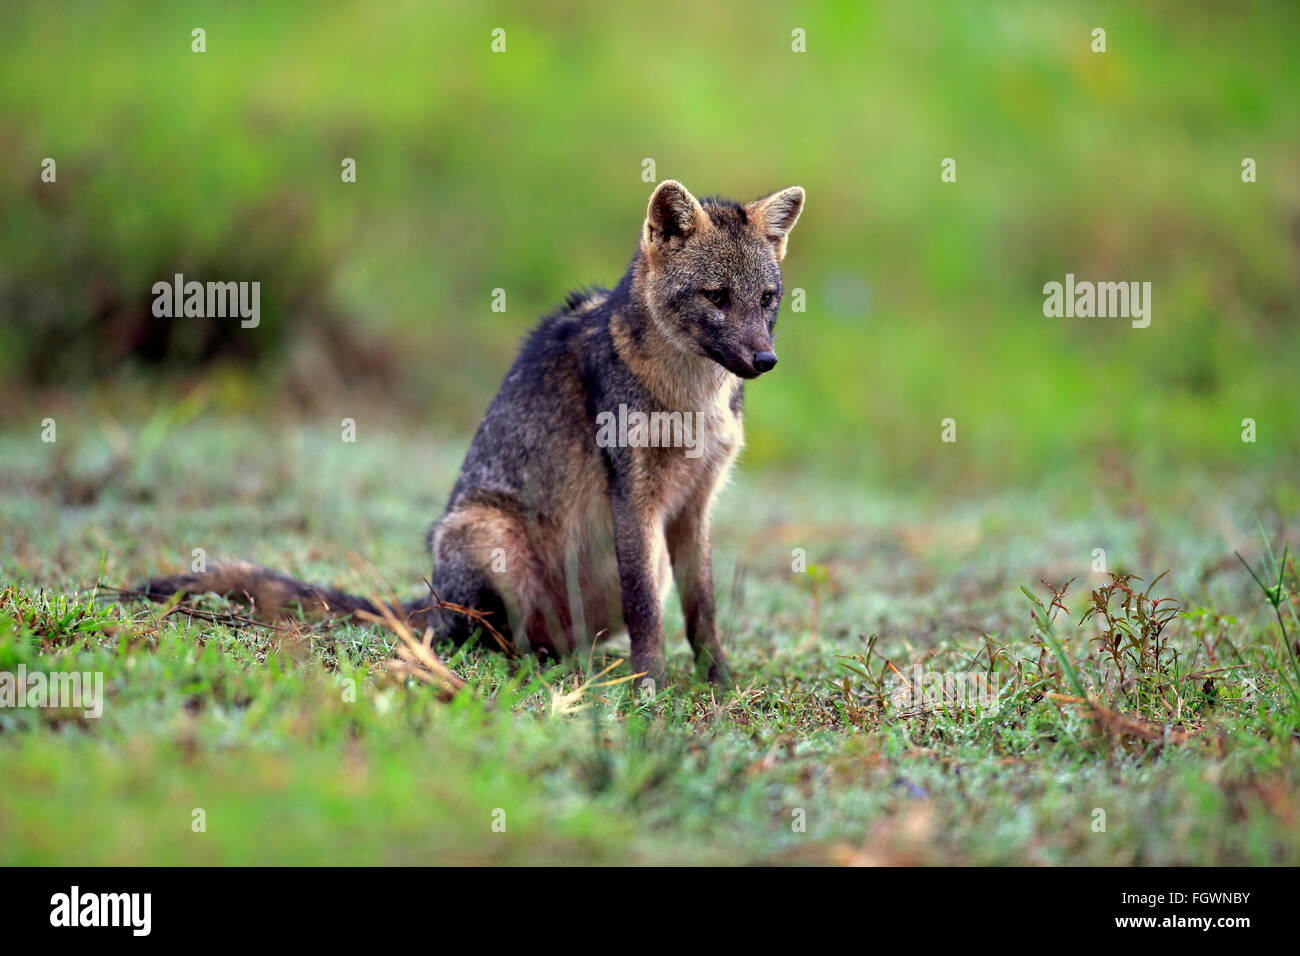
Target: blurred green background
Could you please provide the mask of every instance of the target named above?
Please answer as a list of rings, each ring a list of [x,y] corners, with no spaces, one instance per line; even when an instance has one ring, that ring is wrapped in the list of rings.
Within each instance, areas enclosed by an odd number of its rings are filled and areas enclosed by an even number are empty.
[[[7,429],[31,428],[53,410],[142,421],[151,409],[187,394],[209,415],[336,421],[362,410],[440,436],[471,432],[526,330],[571,287],[616,281],[632,253],[649,191],[642,160],[697,192],[746,199],[795,183],[809,192],[786,262],[786,287],[806,289],[807,312],[782,311],[781,368],[749,389],[749,468],[817,469],[897,483],[1031,481],[1048,469],[1291,467],[1297,446],[1296,323],[1300,293],[1300,9],[1294,4],[859,3],[445,4],[389,3],[7,4],[0,16],[0,393]],[[262,327],[243,331],[234,320],[153,320],[150,285],[177,272],[196,279],[261,281]],[[1045,319],[1041,287],[1065,276],[1153,283],[1152,326],[1136,331],[1123,319]],[[958,421],[957,445],[938,441],[944,417]],[[42,158],[57,160],[57,183],[40,182]],[[1240,441],[1244,417],[1257,419],[1258,443]],[[1241,182],[1242,158],[1258,162],[1258,183]],[[342,158],[357,160],[357,183],[340,181]],[[940,182],[943,158],[957,159],[957,182]],[[1093,28],[1107,30],[1107,52],[1091,52]],[[192,28],[206,30],[206,53],[191,52]],[[508,311],[491,311],[492,289],[506,289]],[[506,52],[491,52],[491,30],[506,30]],[[806,53],[791,52],[793,29],[806,30]]]

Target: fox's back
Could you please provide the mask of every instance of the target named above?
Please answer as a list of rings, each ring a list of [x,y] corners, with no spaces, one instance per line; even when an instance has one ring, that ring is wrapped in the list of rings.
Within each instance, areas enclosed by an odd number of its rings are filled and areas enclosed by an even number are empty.
[[[607,317],[598,306],[609,294],[601,289],[598,301],[582,300],[542,320],[528,336],[476,432],[448,502],[448,511],[458,506],[465,498],[488,493],[508,495],[539,514],[554,512],[557,501],[571,496],[575,481],[593,465],[600,465],[589,410],[588,365],[608,362],[610,349]]]

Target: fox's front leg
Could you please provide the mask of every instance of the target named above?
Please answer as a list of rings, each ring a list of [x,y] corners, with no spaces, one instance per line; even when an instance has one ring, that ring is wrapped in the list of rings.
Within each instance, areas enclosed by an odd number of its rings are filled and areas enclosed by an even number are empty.
[[[667,528],[667,542],[672,563],[675,584],[680,596],[688,641],[695,655],[697,672],[705,672],[709,682],[731,687],[732,679],[725,662],[716,627],[716,608],[712,575],[707,492],[689,502]]]
[[[651,529],[644,520],[632,496],[627,490],[616,485],[611,494],[614,540],[621,594],[623,617],[629,633],[631,648],[631,665],[634,673],[645,673],[636,683],[639,687],[646,680],[653,681],[656,688],[663,687],[666,674],[664,643],[659,598],[655,583]]]

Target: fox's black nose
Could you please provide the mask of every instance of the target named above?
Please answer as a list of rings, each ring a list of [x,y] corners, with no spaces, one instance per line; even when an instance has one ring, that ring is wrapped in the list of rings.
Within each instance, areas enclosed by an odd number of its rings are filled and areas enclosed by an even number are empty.
[[[758,372],[764,373],[776,366],[778,360],[777,355],[771,351],[762,351],[755,354],[753,358],[753,365]]]

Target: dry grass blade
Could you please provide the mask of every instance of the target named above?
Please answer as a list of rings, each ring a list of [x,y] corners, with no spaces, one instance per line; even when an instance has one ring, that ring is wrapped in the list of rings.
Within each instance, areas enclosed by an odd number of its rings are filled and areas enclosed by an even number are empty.
[[[1108,707],[1094,696],[1082,697],[1049,692],[1045,697],[1059,702],[1077,704],[1087,704],[1099,727],[1117,736],[1127,736],[1155,742],[1183,743],[1195,736],[1194,732],[1174,728],[1158,723],[1125,715]]]
[[[432,648],[432,629],[426,629],[423,641],[417,639],[406,622],[395,614],[390,603],[373,596],[371,601],[380,611],[378,615],[363,611],[358,613],[359,617],[385,625],[396,634],[400,642],[396,650],[396,657],[385,663],[390,672],[403,676],[412,676],[435,687],[443,698],[449,698],[466,686],[466,682],[447,667]]]
[[[1182,743],[1192,738],[1194,733],[1142,719],[1130,717],[1110,709],[1093,696],[1089,696],[1088,703],[1098,724],[1116,736],[1131,736],[1154,742]]]
[[[579,712],[590,706],[590,702],[582,702],[587,692],[596,688],[618,685],[644,676],[644,672],[605,681],[596,680],[623,663],[621,657],[596,674],[586,680],[572,691],[568,692],[552,691],[552,705],[551,712],[553,716],[561,715],[566,716]]]
[[[433,588],[431,582],[425,580],[433,599],[433,603],[417,610],[426,611],[434,609],[445,610],[464,615],[488,632],[493,638],[501,650],[510,656],[517,656],[518,652],[517,648],[502,635],[488,620],[488,614],[474,608],[445,601],[441,599]]]

